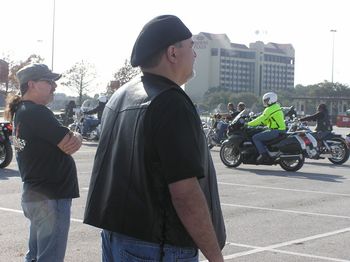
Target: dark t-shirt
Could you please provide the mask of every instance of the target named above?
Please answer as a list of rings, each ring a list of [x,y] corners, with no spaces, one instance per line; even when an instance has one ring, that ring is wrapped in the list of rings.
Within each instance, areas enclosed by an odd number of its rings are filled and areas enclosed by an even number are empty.
[[[74,198],[79,197],[77,174],[75,163],[72,157],[66,154],[57,147],[57,145],[69,131],[66,127],[62,126],[57,120],[52,112],[45,106],[36,104],[30,101],[22,101],[19,105],[14,118],[14,144],[18,164],[23,183],[23,202],[36,201],[46,199],[53,199]]]
[[[199,133],[202,132],[201,122],[196,110],[191,102],[186,100],[179,92],[184,92],[180,88],[176,91],[175,88],[162,93],[152,102],[147,111],[145,122],[145,141],[151,141],[151,147],[150,152],[145,151],[151,159],[150,162],[157,162],[161,163],[166,182],[169,184],[181,180],[193,177],[201,178],[204,174],[199,144]],[[164,81],[170,81],[165,78]]]

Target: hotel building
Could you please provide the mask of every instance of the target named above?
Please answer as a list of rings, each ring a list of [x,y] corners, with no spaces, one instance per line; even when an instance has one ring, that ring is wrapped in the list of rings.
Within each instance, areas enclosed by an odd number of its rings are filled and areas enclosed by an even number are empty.
[[[294,71],[295,51],[291,44],[264,43],[260,41],[254,43],[250,43],[248,47],[242,44],[232,43],[226,34],[214,34],[202,32],[193,36],[194,46],[197,56],[194,67],[196,72],[196,77],[194,78],[185,85],[185,92],[195,101],[199,101],[207,91],[211,88],[221,87],[236,92],[251,92],[259,96],[269,91],[276,91],[294,87]]]

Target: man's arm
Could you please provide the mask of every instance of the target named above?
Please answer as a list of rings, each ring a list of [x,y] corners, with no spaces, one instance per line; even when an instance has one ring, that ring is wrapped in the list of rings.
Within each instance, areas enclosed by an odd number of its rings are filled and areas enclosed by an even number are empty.
[[[82,143],[82,136],[78,133],[69,131],[64,137],[58,144],[57,146],[65,153],[70,155],[76,152],[81,147]]]
[[[172,200],[172,202],[179,217],[184,226],[205,257],[210,261],[224,261],[221,252],[213,226],[205,197],[199,185],[197,178],[190,178],[169,184],[169,188]]]
[[[265,126],[264,122],[265,122],[267,118],[265,114],[264,115],[265,111],[264,111],[261,115],[247,123],[248,126]]]
[[[100,109],[101,111],[101,107],[100,102],[96,107],[92,109],[85,112],[85,114],[89,114],[89,115],[98,113],[99,111]]]
[[[308,121],[312,120],[310,121],[315,121],[319,118],[322,117],[322,112],[318,112],[314,114],[306,117],[300,118],[300,121]]]

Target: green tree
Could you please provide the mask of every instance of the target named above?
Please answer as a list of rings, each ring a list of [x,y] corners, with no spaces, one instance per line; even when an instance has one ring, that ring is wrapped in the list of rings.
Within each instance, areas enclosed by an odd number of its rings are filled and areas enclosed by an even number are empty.
[[[61,84],[69,88],[78,95],[78,102],[81,106],[84,96],[87,92],[92,91],[91,83],[95,80],[96,75],[96,71],[95,66],[87,62],[82,60],[82,61],[76,63],[68,70],[63,74],[63,80]]]
[[[32,63],[42,63],[44,59],[38,55],[34,54],[31,54],[27,59],[19,61],[13,61],[9,55],[4,55],[1,59],[5,61],[9,64],[9,69],[8,84],[0,84],[0,91],[2,91],[5,93],[18,91],[19,89],[19,83],[16,74],[20,69]]]
[[[257,104],[258,100],[258,98],[252,93],[244,92],[238,93],[224,88],[218,87],[213,87],[215,88],[210,88],[204,95],[203,99],[201,103],[208,108],[209,108],[209,112],[210,111],[216,108],[220,104],[228,105],[226,104],[230,102],[231,102],[235,104],[236,105],[240,102],[244,102],[248,108],[252,107],[252,106]]]

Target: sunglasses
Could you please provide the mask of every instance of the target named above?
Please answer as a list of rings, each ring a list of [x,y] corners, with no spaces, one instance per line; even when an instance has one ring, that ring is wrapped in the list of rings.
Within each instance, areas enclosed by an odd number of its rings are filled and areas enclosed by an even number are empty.
[[[40,79],[36,81],[42,81],[47,82],[50,86],[55,87],[57,87],[57,85],[55,81],[48,79]]]

